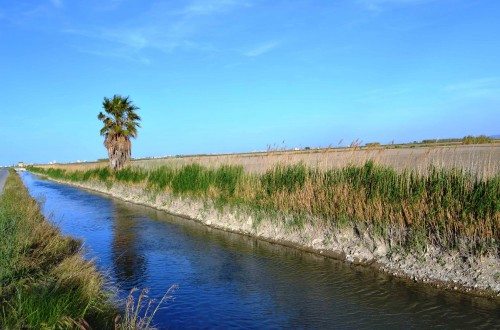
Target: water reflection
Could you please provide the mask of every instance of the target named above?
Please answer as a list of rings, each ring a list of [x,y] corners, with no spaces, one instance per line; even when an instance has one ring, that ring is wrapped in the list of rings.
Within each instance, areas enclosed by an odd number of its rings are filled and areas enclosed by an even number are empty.
[[[137,220],[122,203],[116,203],[114,208],[113,215],[113,227],[112,231],[113,235],[112,252],[113,270],[117,281],[123,285],[123,288],[129,290],[140,285],[143,274],[147,273],[144,256],[139,250],[137,236],[140,230],[137,226]]]
[[[306,328],[310,329],[337,328],[426,328],[430,327],[492,329],[500,323],[500,305],[481,298],[475,298],[450,292],[445,292],[390,277],[367,268],[350,266],[342,262],[257,240],[250,237],[228,233],[206,227],[192,221],[172,216],[156,210],[119,201],[73,188],[39,180],[26,173],[23,179],[33,195],[43,194],[46,198],[45,212],[55,211],[61,218],[59,225],[64,233],[84,238],[92,256],[97,256],[100,267],[109,271],[125,295],[132,287],[149,288],[151,297],[161,297],[172,284],[179,284],[175,302],[157,314],[155,321],[161,328],[182,329],[225,328]]]

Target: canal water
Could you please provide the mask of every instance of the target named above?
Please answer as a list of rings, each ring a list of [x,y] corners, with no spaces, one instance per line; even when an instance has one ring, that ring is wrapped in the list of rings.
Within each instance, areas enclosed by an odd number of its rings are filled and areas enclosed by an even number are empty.
[[[83,240],[87,257],[93,258],[100,269],[108,274],[122,298],[133,288],[148,288],[150,297],[160,299],[171,285],[176,284],[178,288],[173,294],[174,298],[156,313],[154,323],[162,329],[404,329],[448,328],[453,329],[494,329],[500,326],[500,303],[452,292],[445,292],[379,273],[369,268],[350,265],[343,262],[242,236],[209,228],[190,220],[173,216],[161,211],[120,201],[103,195],[43,180],[29,173],[20,173],[32,196],[43,203],[43,210],[64,233]]]

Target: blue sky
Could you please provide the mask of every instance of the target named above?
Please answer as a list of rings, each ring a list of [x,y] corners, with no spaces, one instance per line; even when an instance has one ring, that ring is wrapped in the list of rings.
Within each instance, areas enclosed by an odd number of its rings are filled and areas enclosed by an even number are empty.
[[[133,141],[133,157],[265,150],[269,144],[289,148],[337,145],[342,139],[344,146],[357,139],[367,142],[405,142],[425,139],[500,134],[500,1],[494,0],[222,0],[151,1],[135,0],[55,0],[19,1],[0,0],[0,87],[2,98],[0,113],[0,166],[21,161],[42,163],[93,160],[107,156],[99,131],[101,125],[97,118],[103,98],[116,94],[129,95],[139,109],[143,124],[137,140]]]

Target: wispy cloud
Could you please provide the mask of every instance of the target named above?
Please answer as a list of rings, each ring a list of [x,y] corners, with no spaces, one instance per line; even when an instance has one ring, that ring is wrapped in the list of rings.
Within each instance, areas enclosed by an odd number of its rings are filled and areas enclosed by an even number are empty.
[[[146,49],[153,49],[168,53],[180,49],[187,50],[212,51],[216,48],[204,38],[199,37],[205,32],[206,26],[223,15],[227,15],[233,11],[251,6],[249,2],[233,0],[209,0],[203,1],[195,0],[180,8],[173,8],[169,3],[157,3],[143,13],[138,13],[137,17],[121,26],[104,26],[88,28],[67,29],[63,32],[87,37],[91,40],[104,41],[100,43],[93,43],[99,50],[88,50],[87,53],[106,54],[106,49],[110,49],[110,56],[114,56],[115,52],[113,45],[123,47],[131,52],[130,56],[134,56],[134,54]]]
[[[255,57],[260,56],[269,52],[278,47],[280,43],[278,42],[272,41],[274,42],[268,42],[261,44],[258,45],[244,52],[243,55],[247,56],[248,57]]]
[[[366,91],[356,102],[369,103],[376,103],[385,102],[388,100],[399,98],[402,96],[411,92],[411,89],[405,86],[396,86],[394,87],[390,87],[374,89]]]
[[[79,52],[87,54],[101,57],[105,57],[125,60],[131,62],[135,62],[145,64],[150,64],[151,62],[149,58],[136,54],[132,56],[125,52],[119,49],[107,49],[103,51],[87,49],[79,47],[75,47]]]
[[[444,90],[454,94],[458,97],[463,98],[500,98],[500,77],[484,77],[455,83],[445,86]]]
[[[188,16],[199,15],[211,15],[225,12],[229,10],[234,7],[239,7],[243,6],[246,7],[250,7],[253,5],[249,2],[234,0],[210,0],[208,1],[196,1],[186,6],[182,11],[183,14]]]
[[[63,0],[50,0],[50,1],[54,7],[60,8],[63,7]]]
[[[433,2],[438,0],[357,0],[357,3],[367,10],[374,11],[383,11],[389,7],[398,6],[408,6],[421,5]]]

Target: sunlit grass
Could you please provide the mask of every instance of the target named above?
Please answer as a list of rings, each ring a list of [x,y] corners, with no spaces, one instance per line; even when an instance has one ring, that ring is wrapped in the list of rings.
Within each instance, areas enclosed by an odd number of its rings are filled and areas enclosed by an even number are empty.
[[[18,176],[12,171],[6,182],[4,193],[0,198],[0,329],[131,329],[138,330],[155,329],[152,322],[155,314],[164,302],[172,299],[171,293],[177,286],[172,286],[158,303],[146,296],[147,290],[143,289],[137,302],[132,292],[128,295],[122,315],[118,314],[118,303],[104,277],[98,272],[92,260],[85,260],[80,252],[81,243],[75,239],[61,235],[58,229],[49,223],[41,213],[38,203],[31,197]],[[68,174],[60,170],[52,170],[48,171],[54,178],[75,181],[85,181],[93,178],[99,180],[108,180],[111,172],[104,169],[93,169],[89,171],[74,171]],[[137,173],[131,175],[131,180],[119,178],[127,182],[135,182]],[[128,173],[125,169],[121,175],[128,179]]]
[[[133,167],[110,173],[103,179],[109,182],[134,182],[159,192],[169,192],[175,195],[194,197],[213,201],[219,206],[223,205],[242,206],[253,211],[288,214],[290,224],[303,225],[305,221],[330,225],[362,224],[383,236],[391,228],[398,228],[400,233],[395,243],[414,248],[430,243],[449,249],[465,249],[474,254],[497,253],[499,245],[500,221],[500,174],[479,177],[461,169],[448,169],[429,166],[425,172],[414,170],[396,170],[367,161],[364,165],[353,165],[325,170],[308,167],[304,163],[292,164],[278,164],[261,174],[244,172],[242,165],[222,165],[218,167],[207,167],[196,163],[177,167],[164,166],[151,170]],[[69,180],[82,175],[62,170],[53,171],[36,168],[30,168],[35,172],[47,174],[57,173],[58,178]],[[92,174],[92,178],[103,180],[99,175]]]
[[[45,220],[36,201],[30,197],[18,176],[12,173],[7,180],[3,194],[0,200],[0,328],[6,329],[77,328],[86,328],[90,326],[97,328],[109,328],[115,311],[110,301],[110,295],[104,290],[105,280],[96,269],[93,263],[84,259],[80,254],[80,242],[68,237],[61,236],[60,232]]]

